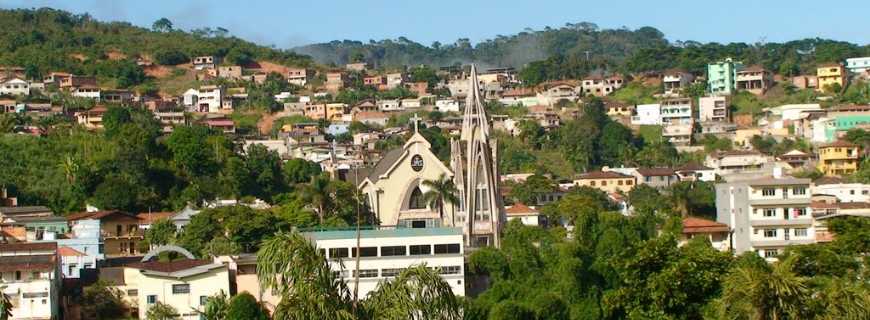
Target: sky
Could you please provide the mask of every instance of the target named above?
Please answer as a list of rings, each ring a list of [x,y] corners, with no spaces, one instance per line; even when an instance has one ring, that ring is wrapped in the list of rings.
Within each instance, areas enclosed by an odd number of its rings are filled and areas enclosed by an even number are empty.
[[[698,0],[622,0],[600,1],[578,0],[537,0],[533,1],[493,0],[443,0],[431,1],[409,0],[212,0],[74,0],[0,0],[0,8],[27,8],[50,7],[78,13],[88,13],[102,21],[127,21],[139,26],[148,27],[161,16],[170,19],[176,27],[187,30],[204,27],[224,27],[234,36],[262,44],[285,48],[314,43],[348,39],[361,41],[406,38],[427,45],[433,42],[452,43],[459,38],[468,38],[474,43],[501,35],[511,35],[529,28],[540,30],[547,26],[560,27],[566,23],[591,22],[602,28],[637,28],[651,26],[661,30],[670,41],[693,40],[703,42],[780,42],[812,37],[830,38],[864,45],[870,43],[870,0],[742,0],[720,1]]]

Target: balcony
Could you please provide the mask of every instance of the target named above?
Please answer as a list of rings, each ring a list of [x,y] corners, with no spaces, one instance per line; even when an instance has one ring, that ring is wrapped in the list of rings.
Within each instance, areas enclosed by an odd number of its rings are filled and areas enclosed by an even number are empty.
[[[796,239],[786,240],[779,238],[773,238],[769,240],[750,240],[752,246],[757,247],[780,247],[792,245],[798,245],[811,244],[815,242],[815,240],[811,238]]]
[[[103,239],[140,239],[144,237],[144,235],[140,232],[132,232],[134,233],[126,232],[119,233],[109,232],[103,232],[105,231],[99,233]]]
[[[808,207],[811,201],[809,197],[805,195],[797,198],[783,197],[750,198],[749,201],[750,205],[757,206],[763,206],[786,205],[803,205]]]
[[[786,226],[811,226],[813,223],[813,219],[808,215],[807,215],[796,218],[782,219],[781,217],[765,218],[752,218],[750,221],[750,225],[754,227]]]

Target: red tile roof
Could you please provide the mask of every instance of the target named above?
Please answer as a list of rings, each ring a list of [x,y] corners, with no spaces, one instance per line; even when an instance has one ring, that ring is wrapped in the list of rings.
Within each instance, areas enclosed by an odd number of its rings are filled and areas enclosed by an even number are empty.
[[[636,170],[640,174],[644,176],[670,176],[675,175],[675,170],[671,168],[640,168]]]
[[[61,246],[57,251],[60,256],[85,256],[85,254],[78,251],[72,248],[65,246]]]
[[[725,224],[705,219],[694,217],[688,217],[683,219],[683,233],[699,233],[722,232],[729,232],[729,226]]]
[[[578,179],[610,179],[627,178],[631,178],[632,176],[622,174],[618,172],[610,171],[592,171],[594,172],[589,172],[581,174]]]
[[[177,260],[168,262],[154,261],[135,263],[128,265],[128,267],[144,270],[169,273],[189,269],[200,266],[211,264],[213,261],[205,260]]]
[[[507,215],[525,215],[534,213],[538,213],[538,211],[534,209],[529,207],[522,203],[517,203],[512,206],[508,207],[505,211]]]
[[[57,243],[53,242],[28,242],[26,243],[22,242],[20,243],[16,243],[0,244],[0,252],[11,252],[34,251],[40,251],[57,250]]]
[[[86,219],[99,219],[116,214],[119,214],[127,216],[131,218],[136,218],[136,216],[132,214],[116,210],[102,210],[104,211],[86,212],[74,213],[67,216],[67,220],[72,221]]]
[[[820,146],[823,148],[832,147],[856,147],[858,146],[847,141],[842,140],[838,140],[831,143]]]
[[[139,222],[145,224],[150,224],[157,221],[157,220],[166,219],[172,218],[177,213],[173,212],[153,212],[149,213],[141,213],[137,214],[137,218],[141,221]]]

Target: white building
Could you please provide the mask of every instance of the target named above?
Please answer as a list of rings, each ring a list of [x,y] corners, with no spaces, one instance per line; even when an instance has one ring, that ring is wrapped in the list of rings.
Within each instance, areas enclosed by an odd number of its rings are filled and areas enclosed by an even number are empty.
[[[733,249],[737,255],[747,251],[753,251],[769,261],[775,261],[787,246],[815,243],[814,219],[811,210],[810,179],[800,179],[788,177],[778,177],[775,173],[773,177],[716,184],[716,197],[717,221],[729,225],[731,229]]]
[[[12,305],[10,319],[44,320],[59,318],[60,275],[58,263],[56,243],[47,242],[45,243],[26,243],[0,244],[0,289],[9,299]]]
[[[101,99],[101,88],[94,86],[80,86],[72,89],[71,95],[75,97],[86,98],[97,100]]]
[[[713,152],[706,157],[704,165],[715,170],[716,174],[721,175],[727,174],[761,170],[764,165],[773,161],[772,157],[767,156],[756,151],[747,151],[733,150],[735,151]]]
[[[728,96],[708,96],[699,98],[699,120],[702,122],[726,122],[730,119],[729,114],[730,113],[729,109],[730,105],[729,101],[730,97]]]
[[[356,232],[352,230],[308,232],[302,234],[327,254],[332,269],[340,274],[348,285],[350,290],[354,290],[354,279],[359,275],[359,296],[364,297],[376,288],[379,282],[393,278],[407,268],[423,264],[438,271],[442,278],[449,283],[454,295],[465,296],[463,231],[459,228],[396,228],[375,230],[369,229],[360,231],[360,265],[358,275],[354,269],[354,260],[356,256]]]
[[[836,197],[839,202],[870,202],[870,185],[859,183],[846,183],[840,179],[836,178],[830,178],[827,177],[817,180],[812,188],[812,195],[827,195]],[[840,180],[838,181],[825,181],[827,180]]]
[[[676,96],[680,95],[681,91],[688,87],[692,82],[694,80],[694,76],[690,73],[684,70],[669,70],[664,73],[662,81],[664,89],[664,96]]]
[[[664,125],[684,125],[693,124],[694,122],[692,110],[692,100],[687,98],[677,98],[673,99],[663,100],[660,106],[661,123]]]
[[[191,88],[184,92],[182,96],[182,101],[185,108],[189,110],[194,110],[198,104],[199,91],[195,89]]]
[[[459,112],[460,108],[460,105],[458,101],[453,99],[440,99],[435,101],[435,110],[442,112]]]
[[[635,106],[635,114],[631,118],[631,125],[662,125],[661,108],[661,104],[643,104]]]
[[[870,68],[870,57],[859,57],[857,58],[850,58],[846,59],[846,69],[852,74],[858,74],[867,72]]]
[[[377,102],[379,110],[385,112],[389,112],[402,111],[403,109],[400,100],[397,100],[390,99],[386,100],[380,100]]]
[[[0,95],[12,95],[16,96],[23,95],[30,95],[30,85],[27,81],[17,78],[13,78],[1,83],[0,84]]]
[[[517,203],[513,205],[508,207],[507,206],[505,211],[508,221],[515,220],[520,220],[524,225],[531,226],[538,226],[542,225],[541,216],[538,210],[525,205],[521,203]]]
[[[202,86],[198,92],[197,99],[197,106],[196,111],[201,112],[212,112],[210,113],[218,112],[223,109],[224,103],[223,105],[224,92],[223,88],[219,86],[210,85],[208,86]]]

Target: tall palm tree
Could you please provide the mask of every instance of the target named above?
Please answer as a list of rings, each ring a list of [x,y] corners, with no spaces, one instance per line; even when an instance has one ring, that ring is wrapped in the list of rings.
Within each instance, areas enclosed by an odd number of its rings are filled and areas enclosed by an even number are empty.
[[[451,178],[442,173],[437,180],[424,180],[422,184],[430,189],[423,194],[423,199],[432,207],[437,207],[441,218],[444,219],[444,206],[448,203],[455,205],[459,200],[457,195],[458,191]]]
[[[763,320],[768,319],[792,319],[803,318],[803,303],[811,298],[807,285],[807,279],[796,274],[793,270],[795,258],[789,257],[770,266],[764,265],[746,265],[735,268],[725,278],[723,282],[723,292],[721,298],[717,300],[718,312],[723,318]]]
[[[257,255],[257,273],[263,290],[274,290],[281,299],[273,315],[274,320],[295,319],[330,319],[339,320],[362,319],[461,319],[460,303],[452,293],[449,284],[438,275],[437,271],[421,266],[406,269],[393,280],[380,283],[375,291],[354,310],[353,297],[349,290],[347,283],[331,270],[324,254],[313,246],[308,240],[298,233],[281,232],[264,242]]]
[[[331,205],[332,201],[332,195],[330,179],[324,176],[316,176],[311,179],[311,182],[303,187],[303,197],[310,203],[316,207],[320,224],[323,224],[326,213]]]

